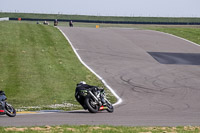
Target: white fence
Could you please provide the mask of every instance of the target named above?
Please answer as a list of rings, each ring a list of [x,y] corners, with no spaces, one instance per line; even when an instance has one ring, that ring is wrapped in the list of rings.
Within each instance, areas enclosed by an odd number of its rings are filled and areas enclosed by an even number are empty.
[[[4,17],[6,18],[0,18],[0,21],[8,21],[9,19],[9,17]]]

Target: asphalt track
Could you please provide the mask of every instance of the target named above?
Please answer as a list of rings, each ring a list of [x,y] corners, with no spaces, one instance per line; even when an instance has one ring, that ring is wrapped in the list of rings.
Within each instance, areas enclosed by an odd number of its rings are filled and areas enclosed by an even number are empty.
[[[84,62],[106,81],[109,86],[113,88],[118,95],[123,99],[123,102],[115,107],[114,113],[103,112],[95,114],[91,114],[86,111],[58,112],[39,114],[18,115],[14,118],[10,118],[5,116],[0,116],[0,126],[23,126],[46,125],[53,125],[66,124],[79,125],[84,124],[97,125],[101,124],[106,125],[144,126],[167,126],[200,125],[200,65],[194,61],[199,62],[200,47],[190,42],[170,35],[158,32],[146,30],[130,29],[104,28],[94,29],[96,28],[75,28],[59,27],[67,36]]]

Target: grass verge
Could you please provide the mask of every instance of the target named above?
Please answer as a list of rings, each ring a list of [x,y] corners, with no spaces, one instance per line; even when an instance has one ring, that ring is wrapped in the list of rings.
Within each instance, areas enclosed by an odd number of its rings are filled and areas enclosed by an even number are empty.
[[[26,132],[31,133],[46,132],[61,133],[59,132],[66,133],[73,133],[71,132],[80,133],[98,133],[102,132],[107,133],[199,133],[200,131],[200,127],[198,126],[192,126],[172,127],[138,127],[112,126],[90,126],[86,125],[78,126],[74,126],[62,125],[60,126],[52,126],[34,127],[0,127],[0,132],[10,133],[17,132]]]
[[[77,83],[83,80],[89,83],[94,85],[103,86],[103,84],[88,70],[80,63],[70,46],[64,37],[57,28],[52,26],[31,24],[29,23],[22,23],[15,21],[0,22],[0,82],[0,90],[4,90],[7,95],[9,103],[10,103],[16,108],[22,108],[27,110],[31,110],[50,109],[55,105],[54,107],[58,109],[63,109],[68,110],[80,108],[79,104],[75,100],[74,95],[74,91]],[[113,103],[115,99],[109,92],[110,99]],[[64,106],[57,106],[62,105]]]

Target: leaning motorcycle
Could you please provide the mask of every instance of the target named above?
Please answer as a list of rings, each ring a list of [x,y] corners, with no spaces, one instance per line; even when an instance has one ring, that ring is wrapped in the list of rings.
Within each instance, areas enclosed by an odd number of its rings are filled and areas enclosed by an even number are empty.
[[[12,108],[12,105],[8,104],[7,100],[6,102],[7,98],[4,92],[5,91],[0,91],[0,115],[5,115],[5,114],[10,117],[15,117],[16,115],[16,111],[13,106]]]
[[[98,91],[94,91],[94,89],[87,89],[83,90],[80,90],[75,93],[75,97],[77,101],[81,104],[84,109],[89,111],[91,113],[98,113],[96,112],[106,110],[111,113],[114,111],[113,105],[107,100],[105,95],[105,91],[103,90],[99,91],[101,90],[95,89]],[[103,105],[102,100],[102,99],[100,98],[104,97],[105,102]]]

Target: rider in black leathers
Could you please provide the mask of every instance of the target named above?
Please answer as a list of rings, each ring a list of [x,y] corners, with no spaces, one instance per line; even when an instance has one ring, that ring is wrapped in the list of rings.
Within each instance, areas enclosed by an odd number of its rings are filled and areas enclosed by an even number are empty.
[[[0,115],[5,114],[5,107],[4,109],[5,103],[2,101],[5,99],[6,99],[4,91],[1,91],[0,89]]]
[[[99,88],[96,86],[92,86],[85,83],[87,82],[82,81],[81,82],[77,84],[76,91],[76,92],[80,90],[83,90],[91,88],[92,89]]]

